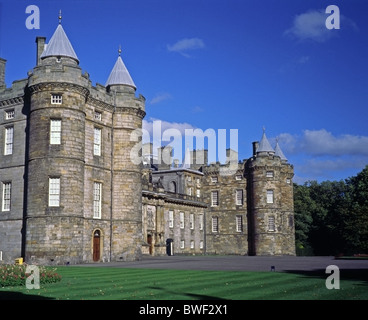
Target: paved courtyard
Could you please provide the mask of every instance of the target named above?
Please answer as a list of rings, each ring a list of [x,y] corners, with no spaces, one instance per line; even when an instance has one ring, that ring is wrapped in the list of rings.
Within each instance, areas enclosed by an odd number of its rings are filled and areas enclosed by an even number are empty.
[[[132,262],[114,262],[90,264],[83,264],[79,266],[98,267],[144,268],[161,269],[221,270],[230,271],[270,271],[272,265],[275,271],[292,272],[325,270],[328,265],[335,265],[341,270],[349,269],[351,271],[358,269],[362,272],[368,272],[368,260],[351,260],[335,259],[334,257],[316,256],[312,257],[288,256],[193,256],[175,255],[173,256],[162,256],[158,257],[144,256],[141,260]]]

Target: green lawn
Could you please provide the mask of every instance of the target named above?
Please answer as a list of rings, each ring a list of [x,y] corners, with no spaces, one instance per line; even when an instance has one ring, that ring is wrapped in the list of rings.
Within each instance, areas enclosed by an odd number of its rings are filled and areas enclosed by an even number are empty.
[[[27,289],[23,287],[8,287],[0,288],[0,299],[36,299],[83,300],[209,300],[217,299],[248,300],[262,299],[271,300],[368,300],[367,278],[349,276],[345,278],[341,273],[340,288],[328,290],[325,285],[325,281],[328,275],[322,274],[306,273],[260,272],[169,270],[112,268],[100,267],[60,266],[56,271],[63,277],[60,282],[44,285],[39,289]]]

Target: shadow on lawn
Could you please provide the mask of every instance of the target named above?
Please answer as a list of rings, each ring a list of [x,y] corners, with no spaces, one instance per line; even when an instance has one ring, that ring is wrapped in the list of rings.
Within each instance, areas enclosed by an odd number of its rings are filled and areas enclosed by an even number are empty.
[[[340,273],[340,279],[343,280],[350,280],[361,281],[365,282],[366,285],[368,285],[368,269],[339,269]],[[284,270],[284,272],[288,273],[292,273],[302,275],[309,277],[320,278],[326,279],[326,277],[333,273],[326,273],[326,269],[316,269],[314,270]]]
[[[4,291],[0,292],[0,301],[3,300],[53,300],[53,298],[50,298],[39,295],[25,294],[24,294],[20,292],[11,292],[13,291],[6,292],[2,292]]]
[[[164,292],[167,294],[171,294],[174,296],[178,295],[178,294],[187,296],[192,299],[197,300],[226,300],[222,298],[205,295],[196,294],[188,293],[180,293],[172,291],[158,287],[154,286],[156,287],[148,287],[151,289],[159,290]]]

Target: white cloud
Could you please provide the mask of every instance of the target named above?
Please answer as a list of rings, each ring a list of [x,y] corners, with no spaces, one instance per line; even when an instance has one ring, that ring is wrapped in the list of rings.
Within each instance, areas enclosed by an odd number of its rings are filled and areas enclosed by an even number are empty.
[[[284,32],[285,35],[289,35],[297,39],[302,40],[310,39],[319,42],[324,42],[334,36],[336,33],[331,30],[327,29],[325,23],[326,19],[328,16],[325,12],[325,10],[312,10],[305,13],[295,16],[292,27]]]
[[[351,29],[357,32],[358,28],[354,21],[341,14],[340,15],[340,29],[333,29],[331,30],[326,27],[326,20],[332,13],[326,13],[324,8],[319,10],[311,10],[305,13],[300,14],[295,16],[292,26],[284,32],[284,35],[291,36],[291,37],[302,41],[305,40],[311,40],[322,43],[338,35],[342,30]]]
[[[184,137],[185,133],[185,129],[195,129],[195,127],[188,123],[170,122],[153,118],[149,118],[149,120],[144,119],[142,124],[142,128],[148,132],[150,139],[151,143],[154,139],[158,139],[162,137],[156,137],[154,135],[154,125],[155,123],[156,127],[161,129],[161,136],[163,132],[173,129],[178,131]],[[149,142],[144,136],[143,143]]]
[[[351,135],[347,134],[336,136],[324,129],[319,130],[305,130],[301,136],[284,133],[279,136],[279,142],[283,145],[286,152],[292,154],[302,153],[315,156],[333,156],[356,155],[368,156],[368,137],[364,136]]]
[[[295,173],[294,182],[301,184],[308,180],[341,180],[335,177],[347,178],[362,170],[368,163],[368,137],[364,136],[345,134],[335,135],[324,129],[319,130],[304,130],[301,135],[283,133],[278,136],[280,146],[291,164],[293,164]],[[274,137],[269,140],[273,141]]]
[[[181,54],[186,57],[190,57],[189,53],[188,55],[188,51],[189,51],[206,48],[205,47],[205,45],[202,39],[196,38],[184,38],[186,39],[182,39],[171,45],[168,44],[167,47],[168,51],[172,52],[176,52]]]
[[[160,103],[160,102],[171,99],[172,97],[169,93],[163,92],[164,93],[159,93],[154,96],[149,102],[149,103],[153,105],[154,104]]]
[[[186,129],[197,129],[189,123],[170,122],[152,118],[148,120],[144,119],[142,125],[143,131],[142,144],[153,143],[153,148],[152,152],[155,157],[158,153],[156,149],[169,145],[173,148],[173,157],[177,159],[181,162],[183,158],[183,151],[185,132]]]
[[[360,168],[367,163],[362,159],[350,159],[352,158],[346,159],[339,158],[337,159],[309,159],[302,165],[298,167],[300,172],[315,176],[322,176],[327,175],[331,172],[344,170],[353,168],[354,169]]]

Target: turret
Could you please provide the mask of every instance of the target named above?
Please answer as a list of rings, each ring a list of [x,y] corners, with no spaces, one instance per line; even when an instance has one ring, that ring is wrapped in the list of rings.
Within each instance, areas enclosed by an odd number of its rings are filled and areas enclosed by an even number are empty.
[[[141,143],[136,135],[137,129],[142,129],[142,121],[145,115],[145,100],[143,96],[135,97],[136,87],[126,67],[121,58],[121,49],[119,49],[119,55],[106,83],[107,90],[113,95],[114,99],[113,130],[113,143],[112,147],[113,153],[112,182],[112,233],[111,260],[136,260],[140,258],[141,252],[141,244],[143,243],[142,226],[142,162],[132,158],[134,155],[133,151],[137,144]]]
[[[52,261],[59,263],[69,262],[78,263],[82,261],[84,252],[82,247],[83,239],[84,193],[85,131],[85,105],[89,90],[89,78],[81,74],[76,55],[61,25],[61,16],[59,24],[49,42],[42,53],[38,64],[29,75],[28,88],[30,111],[28,130],[29,142],[29,151],[27,157],[28,174],[27,179],[27,211],[26,260],[30,263],[36,262],[45,263]],[[38,55],[43,43],[38,40],[37,45]],[[60,246],[60,243],[68,243],[68,246]]]
[[[291,179],[293,176],[293,167],[287,161],[278,144],[275,150],[271,147],[264,130],[260,143],[253,143],[253,147],[257,146],[256,153],[246,162],[247,170],[248,188],[247,192],[249,201],[248,212],[249,223],[248,226],[248,233],[249,237],[248,242],[250,255],[295,255],[293,215],[293,193]]]

